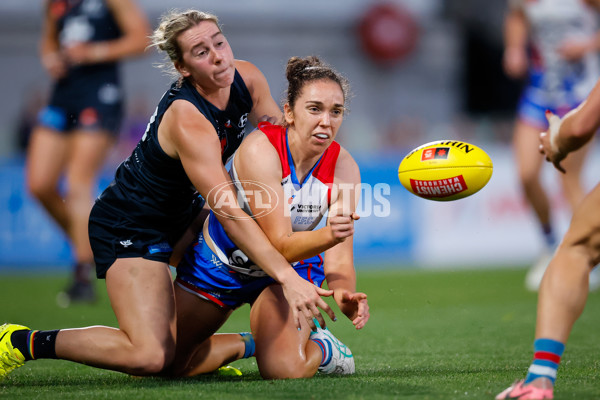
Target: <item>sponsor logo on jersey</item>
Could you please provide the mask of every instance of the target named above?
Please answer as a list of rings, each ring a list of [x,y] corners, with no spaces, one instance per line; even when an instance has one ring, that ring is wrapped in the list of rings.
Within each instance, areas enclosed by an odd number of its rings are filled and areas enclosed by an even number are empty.
[[[94,108],[88,107],[81,111],[79,115],[79,119],[80,123],[84,126],[90,126],[94,125],[98,123],[98,114],[96,110]]]
[[[320,212],[321,206],[321,204],[297,204],[293,206],[292,205],[291,211],[295,210],[299,213],[316,213]]]
[[[172,251],[172,249],[170,245],[166,242],[163,242],[159,243],[148,246],[148,250],[150,254],[160,253],[164,252],[168,252]]]
[[[248,113],[246,113],[241,116],[239,121],[238,124],[238,128],[243,129],[241,128],[245,128],[246,125],[248,120]]]
[[[218,267],[223,265],[223,261],[222,263],[214,254],[211,257],[211,261],[213,264],[214,265]]]

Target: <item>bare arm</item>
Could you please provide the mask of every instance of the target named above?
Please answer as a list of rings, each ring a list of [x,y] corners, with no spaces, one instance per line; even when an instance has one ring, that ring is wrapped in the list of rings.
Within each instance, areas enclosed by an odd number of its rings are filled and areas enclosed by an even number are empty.
[[[562,119],[551,113],[547,112],[547,116],[549,123],[548,131],[540,133],[540,152],[545,154],[547,160],[553,163],[558,170],[564,171],[560,163],[569,153],[578,149],[591,140],[600,125],[600,81],[598,81],[586,100],[578,107],[567,114]]]
[[[113,40],[98,42],[76,44],[64,50],[69,60],[74,64],[90,64],[116,61],[127,57],[139,55],[143,53],[150,43],[149,39],[150,29],[149,23],[145,15],[134,0],[107,0],[107,4],[114,16],[121,30],[122,34],[119,38]]]
[[[362,329],[369,319],[369,309],[366,293],[356,292],[356,277],[353,259],[353,237],[351,236],[341,243],[325,251],[325,274],[328,287],[334,291],[334,298],[341,311],[352,321],[356,329]],[[348,152],[342,149],[336,168],[334,186],[340,188],[333,199],[330,209],[329,223],[342,209],[344,214],[355,213],[360,194],[360,173],[357,165]]]
[[[293,232],[289,215],[286,211],[288,206],[281,184],[282,172],[281,163],[277,154],[266,136],[259,131],[254,131],[246,140],[238,150],[234,160],[239,179],[257,181],[269,187],[269,191],[277,194],[278,200],[274,210],[257,218],[257,222],[274,246],[289,261],[298,261],[325,252],[325,272],[329,289],[334,290],[334,298],[340,309],[353,323],[357,329],[361,329],[369,319],[369,311],[366,294],[355,292],[356,282],[353,260],[352,236],[354,232],[354,220],[359,219],[355,213],[358,200],[360,173],[357,165],[348,152],[342,149],[336,165],[335,177],[327,226],[313,231]],[[257,210],[253,205],[254,196],[248,199],[252,209]]]
[[[40,57],[42,64],[50,76],[54,79],[58,79],[64,76],[67,70],[67,66],[66,61],[60,52],[60,46],[58,38],[58,33],[55,19],[51,14],[49,8],[49,0],[46,0],[44,7],[44,17],[42,27],[42,33],[39,48]]]
[[[508,12],[504,21],[504,35],[505,49],[503,57],[503,66],[507,75],[512,78],[520,78],[524,76],[527,71],[528,63],[526,49],[528,37],[528,24],[524,13],[521,8],[513,7]]]
[[[216,187],[223,187],[219,194],[225,194],[233,198],[232,185],[227,185],[230,179],[221,161],[220,143],[212,125],[197,110],[192,104],[186,101],[177,100],[170,107],[165,114],[159,128],[159,141],[164,151],[172,157],[180,159],[192,183],[213,209],[219,207],[221,212],[215,213],[230,238],[270,276],[281,284],[294,316],[297,326],[300,327],[300,318],[304,316],[311,327],[314,327],[313,316],[323,323],[325,323],[317,307],[326,311],[330,318],[335,319],[333,311],[320,296],[332,295],[332,292],[321,289],[301,278],[277,250],[272,246],[263,232],[253,220],[248,218],[244,211],[235,204],[217,204],[217,197],[212,189]]]
[[[279,124],[283,122],[283,115],[279,107],[273,99],[266,79],[260,70],[250,62],[240,60],[236,60],[236,67],[244,80],[251,94],[253,102],[253,109],[249,116],[250,121],[255,127],[261,121],[268,121],[274,124]]]

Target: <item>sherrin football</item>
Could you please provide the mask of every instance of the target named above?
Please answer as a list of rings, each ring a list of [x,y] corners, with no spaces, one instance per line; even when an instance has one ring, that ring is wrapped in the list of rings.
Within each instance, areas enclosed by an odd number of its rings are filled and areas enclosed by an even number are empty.
[[[451,201],[467,197],[481,190],[491,178],[493,167],[490,157],[480,148],[474,145],[460,141],[452,140],[442,140],[428,143],[418,147],[405,156],[400,164],[398,172],[400,181],[405,188],[416,196],[429,200],[442,201]]]

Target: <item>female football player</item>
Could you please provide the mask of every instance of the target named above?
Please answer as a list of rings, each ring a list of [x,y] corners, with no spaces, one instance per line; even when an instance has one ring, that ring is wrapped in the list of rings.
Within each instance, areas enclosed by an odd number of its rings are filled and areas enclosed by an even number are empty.
[[[216,187],[223,187],[219,194],[235,196],[227,184],[230,180],[224,165],[240,144],[248,119],[255,125],[264,116],[281,117],[281,111],[271,96],[267,82],[261,72],[251,63],[234,59],[231,49],[214,15],[192,10],[167,14],[153,34],[154,44],[167,54],[179,77],[163,97],[150,121],[146,132],[130,157],[118,167],[114,181],[97,199],[89,220],[89,233],[99,278],[105,278],[109,298],[120,328],[99,326],[38,332],[19,325],[5,324],[0,331],[0,374],[5,374],[28,360],[43,358],[57,358],[138,375],[157,374],[172,362],[175,353],[176,325],[175,296],[169,264],[172,247],[202,208],[204,201],[213,209],[217,208],[217,196],[210,191]],[[270,276],[280,284],[281,295],[289,304],[290,317],[296,327],[315,327],[314,317],[322,326],[324,322],[319,306],[333,319],[336,315],[321,297],[334,294],[302,279],[271,243],[255,221],[249,218],[238,205],[230,202],[219,207],[224,212],[216,216],[230,238]]]
[[[520,380],[498,395],[496,399],[552,399],[554,385],[560,361],[568,338],[575,322],[583,311],[588,295],[590,273],[600,261],[600,215],[598,211],[600,204],[600,185],[596,185],[575,210],[570,226],[550,263],[541,283],[538,301],[533,361],[524,380]],[[561,119],[557,116],[549,113],[549,130],[540,134],[540,150],[561,172],[565,172],[561,164],[568,154],[580,148],[591,140],[600,125],[600,80],[584,103]]]
[[[513,144],[521,186],[527,200],[531,206],[540,225],[544,240],[544,249],[526,276],[525,285],[529,290],[536,291],[557,243],[556,233],[552,221],[550,202],[540,179],[543,160],[536,152],[539,132],[547,128],[547,122],[543,112],[550,110],[560,116],[580,104],[590,91],[600,73],[600,67],[597,54],[600,44],[597,20],[600,0],[574,0],[564,1],[542,0],[537,1],[511,0],[509,11],[505,20],[505,37],[504,68],[508,76],[515,78],[527,77],[527,82],[518,105],[517,120],[514,129]],[[573,211],[584,196],[584,190],[580,181],[580,175],[587,150],[583,148],[565,161],[569,172],[560,177],[565,196]]]
[[[48,105],[42,109],[29,143],[26,168],[28,189],[68,237],[72,245],[74,258],[73,279],[64,293],[68,301],[92,301],[96,299],[92,277],[94,267],[93,255],[88,236],[88,221],[95,194],[96,177],[120,130],[124,100],[123,89],[119,75],[119,62],[128,57],[142,54],[149,44],[148,36],[151,30],[148,21],[139,6],[132,0],[69,1],[65,0],[46,0],[40,50],[42,64],[53,80],[52,94]],[[64,193],[61,187],[61,177],[65,178]]]
[[[348,91],[346,79],[315,57],[300,58],[294,57],[288,61],[287,76],[289,84],[284,112],[285,127],[264,123],[244,141],[235,155],[230,173],[237,188],[245,210],[254,218],[270,240],[303,278],[317,286],[326,280],[338,306],[357,328],[361,329],[370,318],[366,294],[356,291],[356,279],[353,262],[352,237],[360,176],[358,166],[349,153],[334,141],[343,119]],[[177,351],[173,373],[177,375],[192,375],[212,371],[224,364],[255,353],[261,375],[268,379],[312,377],[316,372],[350,374],[354,372],[354,361],[351,351],[334,337],[328,329],[319,327],[314,332],[303,320],[301,327],[297,327],[281,286],[256,265],[252,256],[231,241],[217,217],[223,211],[214,207],[196,243],[187,251],[178,267],[175,287],[178,318]],[[228,334],[214,335],[235,309],[246,302],[252,304],[250,317],[251,335]],[[326,227],[315,229],[327,210],[329,214]],[[269,208],[264,207],[270,197]]]

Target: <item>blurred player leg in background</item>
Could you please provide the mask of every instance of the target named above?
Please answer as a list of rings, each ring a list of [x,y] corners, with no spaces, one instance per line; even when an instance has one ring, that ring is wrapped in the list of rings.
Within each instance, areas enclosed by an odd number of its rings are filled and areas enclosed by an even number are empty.
[[[113,142],[112,136],[101,130],[85,131],[81,130],[73,131],[68,135],[40,125],[32,134],[27,157],[27,175],[29,190],[35,196],[70,239],[73,249],[73,257],[75,261],[73,281],[64,293],[59,294],[59,304],[65,306],[71,301],[95,301],[95,294],[91,279],[94,270],[93,255],[90,247],[87,229],[89,214],[96,191],[96,177]],[[64,189],[60,187],[63,172],[65,176]]]
[[[495,399],[552,399],[557,373],[566,344],[575,323],[583,312],[588,296],[591,275],[600,260],[600,215],[597,211],[600,203],[600,185],[596,185],[592,191],[586,195],[576,208],[568,230],[556,251],[542,279],[538,300],[533,360],[524,379],[517,382],[499,394]],[[540,133],[538,149],[557,169],[564,173],[567,167],[561,163],[569,153],[581,148],[591,140],[600,125],[600,81],[585,101],[577,108],[570,112],[562,119],[548,112],[548,120],[550,124],[548,131]]]
[[[27,157],[27,177],[29,189],[65,233],[72,245],[74,263],[73,282],[57,299],[60,306],[68,306],[71,301],[94,301],[96,297],[91,281],[94,262],[89,242],[87,225],[90,211],[97,189],[96,178],[120,129],[124,102],[118,66],[119,60],[143,53],[148,43],[149,27],[145,16],[133,0],[99,0],[95,2],[56,0],[47,0],[44,4],[44,15],[40,46],[41,63],[52,80],[52,92],[47,106],[40,112],[38,123],[32,134]]]
[[[525,283],[527,290],[537,291],[544,273],[553,255],[560,240],[556,231],[552,220],[551,203],[547,193],[542,184],[540,177],[541,169],[544,162],[543,157],[531,150],[537,148],[539,132],[547,127],[537,127],[522,120],[516,122],[513,143],[521,187],[527,201],[531,206],[539,224],[543,240],[543,248],[538,258],[527,273]],[[567,173],[560,176],[564,196],[572,211],[585,196],[585,191],[581,183],[580,176],[589,147],[588,145],[568,156],[564,163]]]

